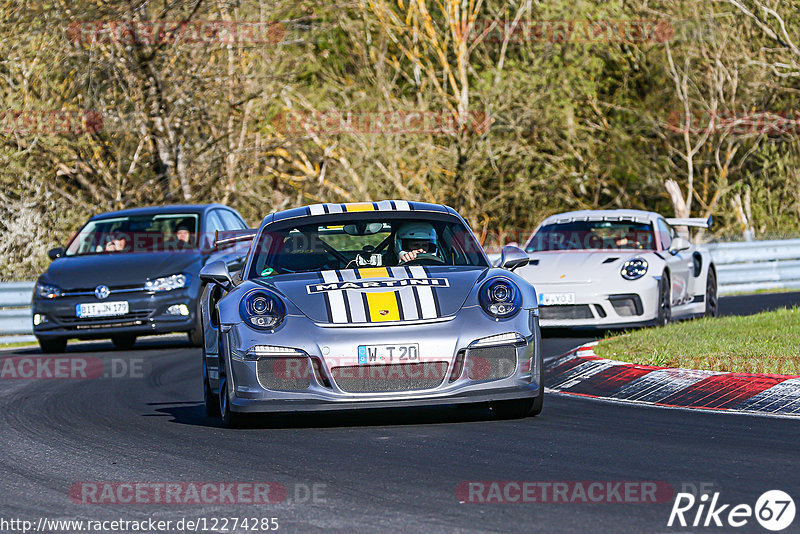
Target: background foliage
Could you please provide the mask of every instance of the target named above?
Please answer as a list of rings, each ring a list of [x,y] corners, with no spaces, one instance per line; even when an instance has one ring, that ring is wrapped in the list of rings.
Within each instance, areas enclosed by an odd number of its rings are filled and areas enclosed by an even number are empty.
[[[488,246],[522,240],[543,216],[569,209],[631,207],[687,216],[716,216],[715,238],[795,235],[800,227],[800,156],[796,124],[787,132],[751,124],[753,116],[775,120],[796,115],[800,49],[794,45],[800,13],[797,2],[703,1],[612,2],[459,0],[358,0],[328,3],[281,0],[195,0],[110,2],[105,0],[0,0],[0,278],[31,278],[46,266],[46,249],[61,244],[92,213],[141,205],[217,201],[234,206],[254,225],[270,211],[313,202],[400,198],[447,203],[461,212]],[[275,23],[275,38],[268,43],[160,42],[75,39],[74,25],[88,21],[261,21]],[[431,111],[467,126],[434,133],[330,132],[286,127],[286,113],[330,112]],[[55,110],[97,111],[103,128],[75,133],[56,133],[23,127],[12,117]],[[581,38],[580,29],[590,22],[614,21],[628,27],[636,21],[659,21],[657,38]],[[513,29],[552,27],[559,20],[559,32],[532,38]],[[489,116],[489,128],[472,127],[468,117]]]

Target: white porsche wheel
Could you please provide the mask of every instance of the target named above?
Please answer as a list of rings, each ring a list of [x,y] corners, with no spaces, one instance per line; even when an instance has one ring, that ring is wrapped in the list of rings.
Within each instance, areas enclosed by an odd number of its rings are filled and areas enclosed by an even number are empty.
[[[669,276],[665,273],[661,278],[659,282],[658,305],[658,310],[656,324],[658,326],[666,326],[671,320],[671,285]]]
[[[717,317],[719,314],[719,305],[718,288],[716,275],[714,269],[709,269],[706,283],[705,306],[704,317]]]

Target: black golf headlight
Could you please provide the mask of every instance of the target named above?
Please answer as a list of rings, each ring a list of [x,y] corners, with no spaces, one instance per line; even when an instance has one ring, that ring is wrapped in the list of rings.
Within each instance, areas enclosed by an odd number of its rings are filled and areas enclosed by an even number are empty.
[[[514,316],[520,309],[522,305],[522,298],[521,293],[517,285],[510,280],[505,278],[494,278],[484,283],[479,292],[479,299],[481,306],[486,313],[495,318],[508,318]]]
[[[626,261],[623,265],[620,272],[622,277],[627,280],[636,280],[642,277],[646,274],[648,267],[648,262],[642,258],[634,258]]]
[[[244,296],[240,302],[240,315],[243,321],[248,325],[256,329],[269,330],[273,329],[281,323],[286,313],[285,306],[281,299],[273,293],[263,290],[256,290],[248,293]]]
[[[62,290],[58,287],[54,285],[39,282],[36,286],[36,294],[40,297],[50,299],[56,298],[62,296]]]

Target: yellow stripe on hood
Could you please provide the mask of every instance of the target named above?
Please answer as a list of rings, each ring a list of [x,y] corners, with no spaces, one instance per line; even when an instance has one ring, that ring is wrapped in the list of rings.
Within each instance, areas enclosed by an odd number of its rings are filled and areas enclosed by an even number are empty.
[[[393,278],[389,272],[388,268],[384,267],[373,267],[371,268],[362,268],[357,271],[361,279],[374,278]]]
[[[366,294],[368,306],[369,318],[371,322],[400,321],[400,316],[396,292],[383,292],[377,293],[371,292]]]

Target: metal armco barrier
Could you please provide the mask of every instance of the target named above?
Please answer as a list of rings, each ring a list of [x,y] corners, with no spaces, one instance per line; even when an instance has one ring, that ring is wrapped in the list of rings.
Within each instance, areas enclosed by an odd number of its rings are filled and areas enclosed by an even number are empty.
[[[32,323],[30,303],[34,286],[34,282],[12,282],[0,284],[0,335],[25,334],[32,334]]]
[[[743,293],[774,289],[800,289],[800,239],[783,240],[715,243],[706,245],[717,267],[719,288],[720,294]]]
[[[774,289],[800,289],[800,239],[783,240],[715,243],[705,245],[717,266],[719,289],[720,294],[744,293]],[[18,334],[32,334],[32,325],[30,305],[34,282],[13,282],[0,284],[0,336]],[[499,260],[500,254],[488,254],[493,264]]]

